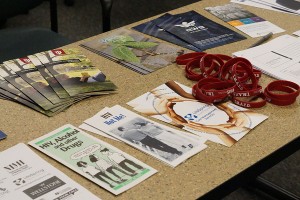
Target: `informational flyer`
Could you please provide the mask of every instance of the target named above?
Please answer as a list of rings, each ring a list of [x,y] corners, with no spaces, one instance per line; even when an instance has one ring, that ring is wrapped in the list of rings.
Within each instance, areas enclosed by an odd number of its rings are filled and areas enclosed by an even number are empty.
[[[278,33],[286,31],[276,25],[250,12],[240,6],[236,4],[227,4],[225,5],[213,7],[206,7],[205,10],[206,10],[212,14],[219,18],[238,29],[252,37],[260,37],[272,32],[273,34]]]
[[[168,164],[173,167],[175,167],[190,157],[198,153],[207,147],[203,142],[207,141],[203,138],[197,137],[187,132],[182,132],[147,119],[118,105],[108,108],[102,110],[94,116],[83,123],[85,123],[98,129],[150,155]]]
[[[233,145],[252,129],[267,118],[267,116],[243,108],[228,102],[215,105],[211,104],[211,105],[200,102],[192,96],[192,89],[174,81],[169,81],[127,103],[130,106],[137,111],[141,113],[155,118],[171,124],[205,138],[211,141],[225,145],[229,147]]]
[[[246,39],[244,36],[230,29],[207,18],[194,11],[190,11],[188,12],[175,15],[171,15],[164,18],[162,22],[156,25],[162,29],[178,37],[188,43],[197,48],[201,51],[212,48],[235,42]]]
[[[81,46],[89,50],[107,58],[115,62],[141,74],[147,74],[165,67],[175,62],[176,57],[185,52],[182,48],[152,39],[138,32],[122,28],[113,31],[109,34],[84,43]]]
[[[79,174],[90,180],[114,194],[117,195],[129,189],[148,178],[157,172],[156,170],[138,160],[122,151],[90,135],[71,125],[68,124],[28,143],[37,149],[73,170]]]
[[[95,200],[100,199],[91,193],[86,189],[74,181],[57,169],[45,161],[33,152],[29,147],[21,143],[0,153],[0,200],[67,200],[81,200],[86,199]]]

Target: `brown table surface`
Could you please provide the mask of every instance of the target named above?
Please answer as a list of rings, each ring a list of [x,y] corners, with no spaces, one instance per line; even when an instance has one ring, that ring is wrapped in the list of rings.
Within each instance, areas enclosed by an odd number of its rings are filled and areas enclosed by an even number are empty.
[[[157,174],[120,195],[115,196],[54,160],[35,150],[35,152],[43,158],[102,199],[191,199],[195,199],[205,194],[262,159],[299,136],[300,125],[299,121],[300,111],[299,103],[300,97],[297,102],[289,106],[281,107],[270,104],[254,111],[270,116],[267,120],[259,125],[236,144],[230,148],[213,143],[208,143],[209,147],[175,168],[170,167],[163,163],[123,143],[114,141],[92,133],[92,135],[117,147],[141,160],[159,171]],[[118,86],[117,94],[99,97],[93,97],[77,103],[65,111],[53,117],[47,117],[24,106],[8,101],[0,100],[0,129],[8,135],[7,139],[0,141],[0,151],[7,149],[18,143],[26,143],[51,131],[67,123],[79,126],[85,119],[89,118],[105,107],[119,104],[130,109],[125,103],[169,80],[175,80],[191,87],[195,83],[186,79],[182,67],[173,65],[147,75],[141,75],[100,56],[82,48],[83,52]],[[246,36],[245,40],[207,50],[208,53],[220,53],[230,55],[236,51],[243,50],[259,39],[251,38],[202,9],[208,6],[215,6],[229,3],[229,0],[204,0],[169,12],[174,14],[194,10],[205,16]],[[272,35],[276,37],[283,34],[289,34],[300,29],[300,17],[288,14],[246,6],[242,6],[248,10],[286,30],[284,33]],[[263,75],[260,83],[264,86],[273,79]],[[77,47],[83,40],[69,45],[69,47]],[[142,22],[137,22],[128,26],[129,27]],[[88,37],[85,41],[92,39]]]

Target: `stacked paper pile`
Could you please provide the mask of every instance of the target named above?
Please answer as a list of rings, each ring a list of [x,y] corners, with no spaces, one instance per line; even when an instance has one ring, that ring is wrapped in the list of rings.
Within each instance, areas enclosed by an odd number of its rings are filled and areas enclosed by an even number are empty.
[[[106,77],[98,68],[94,67],[88,58],[77,49],[54,49],[25,57],[6,61],[0,65],[0,97],[3,99],[11,100],[29,107],[48,116],[52,116],[64,110],[79,101],[94,95],[100,95],[112,93],[117,87],[110,81]]]

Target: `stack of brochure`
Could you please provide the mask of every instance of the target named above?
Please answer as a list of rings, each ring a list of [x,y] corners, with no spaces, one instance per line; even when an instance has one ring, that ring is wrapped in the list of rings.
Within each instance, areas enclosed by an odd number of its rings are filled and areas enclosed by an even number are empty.
[[[194,51],[201,51],[238,41],[245,39],[245,37],[205,17],[194,11],[189,11],[189,12],[173,15],[167,13],[158,18],[140,25],[133,27],[133,29],[141,32],[167,41]]]
[[[54,49],[25,57],[7,61],[0,65],[0,98],[10,100],[20,103],[48,116],[52,116],[62,111],[81,100],[94,95],[100,95],[112,93],[117,87],[110,81],[105,76],[98,68],[93,66],[89,59],[77,49]]]
[[[107,135],[116,139],[122,141],[135,148],[154,157],[159,160],[173,167],[175,167],[189,158],[207,147],[204,143],[206,139],[193,135],[189,133],[177,130],[160,124],[143,117],[120,106],[117,105],[110,108],[105,108],[89,119],[85,120],[83,125],[80,126],[80,128],[99,134],[103,136]]]
[[[178,47],[157,41],[144,36],[144,35],[134,31],[122,28],[111,32],[112,33],[103,37],[92,40],[85,43],[81,44],[81,46],[95,53],[114,61],[123,66],[134,71],[144,75],[165,67],[174,63],[177,56],[183,53],[185,53],[183,49]]]

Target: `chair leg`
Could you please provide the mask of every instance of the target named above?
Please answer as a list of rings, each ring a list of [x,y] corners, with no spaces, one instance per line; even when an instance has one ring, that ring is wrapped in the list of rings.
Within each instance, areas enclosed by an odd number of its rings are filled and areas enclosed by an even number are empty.
[[[113,0],[100,0],[102,8],[102,14],[103,28],[103,32],[109,31],[111,28],[111,18],[110,20],[111,15],[111,11],[113,3]]]
[[[50,12],[51,26],[51,30],[55,32],[58,32],[58,27],[57,12],[57,4],[56,0],[50,0]]]

